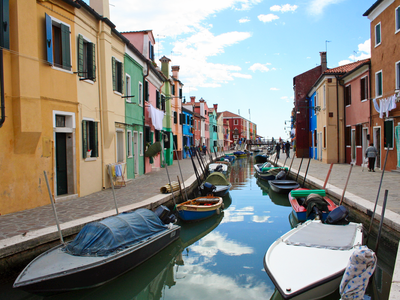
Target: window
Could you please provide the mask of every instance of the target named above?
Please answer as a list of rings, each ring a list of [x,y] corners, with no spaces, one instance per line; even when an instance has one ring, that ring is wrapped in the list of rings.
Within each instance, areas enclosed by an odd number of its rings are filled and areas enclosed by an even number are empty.
[[[95,44],[94,44],[87,40],[81,35],[79,33],[78,38],[78,75],[80,78],[80,80],[85,80],[89,79],[90,80],[95,81],[96,76],[95,53]]]
[[[165,95],[161,95],[161,110],[165,111],[165,105],[166,99]]]
[[[360,82],[361,90],[361,101],[366,100],[367,100],[369,96],[368,89],[368,76],[361,78]]]
[[[98,145],[98,123],[88,119],[89,120],[83,120],[82,123],[82,150],[83,158],[87,158],[87,151],[91,150],[91,157],[97,157],[99,156]]]
[[[127,131],[127,155],[128,157],[132,157],[133,155],[133,146],[132,148],[133,144],[132,133],[131,131]]]
[[[126,73],[125,78],[125,83],[126,81],[125,88],[125,96],[132,96],[131,89],[131,78],[128,73],[127,75]],[[126,102],[132,102],[131,99],[132,101],[131,97],[124,98],[126,99]]]
[[[349,85],[345,87],[345,105],[347,106],[351,105],[351,85]]]
[[[117,129],[116,134],[116,146],[117,162],[124,162],[124,139],[124,131],[121,129]]]
[[[396,25],[395,29],[395,33],[398,33],[396,32],[400,31],[400,6],[396,8],[395,13],[395,27]]]
[[[396,89],[400,89],[400,61],[396,63],[395,68],[396,80],[395,78],[396,82]]]
[[[146,80],[144,83],[144,99],[145,101],[149,101],[149,94],[148,83]]]
[[[363,125],[360,124],[356,125],[356,146],[362,146],[362,126]]]
[[[47,60],[50,64],[56,67],[64,69],[70,71],[72,66],[71,65],[70,34],[70,26],[46,14],[45,13],[46,27],[46,38]]]
[[[143,148],[144,150],[143,144],[144,146],[143,139],[143,134],[141,131],[139,134],[140,139],[139,143],[140,141],[140,156],[143,156],[143,151],[144,153]]]
[[[378,23],[375,27],[375,47],[381,44],[381,23]]]
[[[234,120],[234,125],[238,125],[238,120]]]
[[[390,149],[393,149],[394,141],[394,135],[393,137],[394,129],[393,131],[394,121],[392,120],[385,120],[384,125],[384,147],[386,148],[389,146]]]
[[[10,26],[9,17],[9,0],[4,0],[0,1],[0,11],[2,12],[0,15],[0,24],[4,24],[1,26],[0,35],[0,47],[2,47],[6,49],[9,49],[9,30]]]
[[[123,92],[123,66],[122,62],[118,61],[115,57],[112,57],[112,72],[113,86],[113,90],[122,94]]]
[[[315,104],[314,105],[315,107],[319,106],[318,97],[318,93],[317,91],[314,101]]]
[[[171,90],[171,94],[174,95],[175,95],[175,85],[172,85]]]
[[[138,93],[138,103],[141,107],[143,104],[143,86],[141,82],[139,82]]]
[[[157,89],[156,92],[156,108],[160,109],[161,108],[160,97],[160,93]]]
[[[175,111],[173,112],[174,124],[177,124],[177,112]]]
[[[326,148],[326,137],[327,139],[326,132],[326,127],[322,128],[324,129],[323,134],[323,147]]]
[[[324,84],[323,89],[323,109],[327,108],[326,107],[326,87]]]
[[[345,131],[345,145],[350,147],[351,145],[351,126],[346,126]]]
[[[376,97],[381,97],[383,93],[382,78],[382,71],[380,71],[375,74],[375,93]]]

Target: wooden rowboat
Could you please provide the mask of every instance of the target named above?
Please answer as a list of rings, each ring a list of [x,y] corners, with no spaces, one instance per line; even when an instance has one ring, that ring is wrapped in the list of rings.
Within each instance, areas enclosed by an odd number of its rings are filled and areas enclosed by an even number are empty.
[[[177,205],[176,209],[180,218],[185,221],[196,221],[204,219],[210,217],[215,214],[219,214],[223,206],[223,199],[220,197],[210,195],[204,196],[193,199],[182,203]]]

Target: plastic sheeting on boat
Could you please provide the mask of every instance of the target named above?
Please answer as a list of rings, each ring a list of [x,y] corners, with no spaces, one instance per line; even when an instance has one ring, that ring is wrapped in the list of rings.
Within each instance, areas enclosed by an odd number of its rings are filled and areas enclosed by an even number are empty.
[[[296,235],[289,236],[284,242],[289,245],[332,249],[337,250],[350,250],[354,245],[354,240],[356,236],[357,227],[361,225],[355,223],[351,223],[347,225],[330,225],[317,222],[303,223],[307,226],[302,227],[297,231]]]
[[[73,241],[66,246],[65,251],[73,255],[80,256],[106,256],[113,252],[127,247],[156,233],[166,230],[167,226],[163,224],[156,214],[150,210],[146,209],[139,209],[134,211],[120,214],[97,222],[93,222],[85,225]]]
[[[230,183],[222,173],[218,172],[214,172],[210,174],[205,181],[206,182],[210,183],[214,185],[229,185]]]

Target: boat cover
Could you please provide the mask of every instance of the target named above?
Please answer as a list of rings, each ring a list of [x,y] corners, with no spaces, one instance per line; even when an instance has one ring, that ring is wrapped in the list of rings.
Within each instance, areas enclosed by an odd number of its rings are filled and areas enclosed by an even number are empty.
[[[359,224],[353,223],[346,225],[330,225],[317,222],[308,221],[297,228],[298,230],[293,234],[287,237],[284,241],[288,245],[312,247],[321,248],[325,248],[335,250],[348,250],[352,248]]]
[[[68,253],[78,256],[105,256],[117,251],[128,247],[159,232],[166,230],[167,228],[153,211],[143,208],[131,212],[123,213],[105,219],[97,222],[93,222],[85,225],[73,241],[68,244],[64,250]]]
[[[206,182],[210,183],[214,185],[229,185],[230,183],[222,173],[218,172],[214,172],[210,174],[205,181]]]

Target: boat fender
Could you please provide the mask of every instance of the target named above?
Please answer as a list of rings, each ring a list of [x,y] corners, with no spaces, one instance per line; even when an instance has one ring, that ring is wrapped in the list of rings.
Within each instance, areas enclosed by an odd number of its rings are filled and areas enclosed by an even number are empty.
[[[341,205],[330,212],[325,221],[326,224],[339,225],[345,225],[349,223],[349,221],[347,218],[349,214],[349,212],[347,208],[342,205]]]

